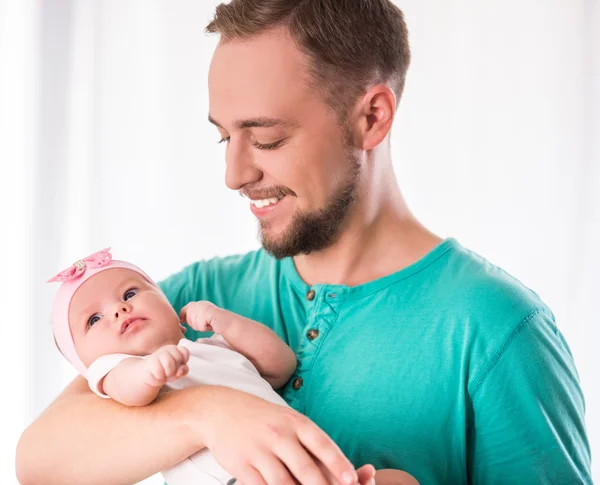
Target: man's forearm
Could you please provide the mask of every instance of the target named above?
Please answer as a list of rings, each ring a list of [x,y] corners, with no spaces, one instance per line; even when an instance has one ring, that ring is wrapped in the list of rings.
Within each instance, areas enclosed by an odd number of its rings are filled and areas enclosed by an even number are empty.
[[[162,394],[150,405],[139,408],[127,407],[111,400],[100,399],[90,391],[84,379],[78,377],[22,435],[17,450],[17,474],[21,485],[59,485],[76,483],[80,485],[117,485],[134,483],[174,465],[203,447],[200,437],[192,429],[199,430],[203,419],[203,403],[208,402],[219,389],[211,386],[196,387]]]

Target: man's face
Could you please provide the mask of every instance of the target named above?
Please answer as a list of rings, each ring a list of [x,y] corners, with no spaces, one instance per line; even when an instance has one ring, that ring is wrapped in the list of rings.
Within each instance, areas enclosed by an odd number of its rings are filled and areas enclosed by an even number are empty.
[[[209,73],[209,116],[226,142],[226,185],[252,200],[249,206],[259,221],[263,246],[278,258],[323,249],[334,241],[356,196],[359,173],[359,163],[351,148],[349,129],[341,126],[335,114],[325,103],[322,94],[310,86],[308,80],[308,59],[296,47],[283,29],[242,41],[236,40],[220,43],[214,54]]]

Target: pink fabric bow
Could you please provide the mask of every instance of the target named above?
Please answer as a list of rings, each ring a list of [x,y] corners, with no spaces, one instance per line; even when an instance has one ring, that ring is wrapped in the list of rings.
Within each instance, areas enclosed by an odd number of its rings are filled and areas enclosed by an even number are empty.
[[[107,265],[111,262],[112,258],[110,251],[111,248],[106,248],[74,263],[72,266],[59,273],[48,281],[48,283],[53,282],[62,282],[71,281],[78,278],[85,273],[86,268],[99,268]]]

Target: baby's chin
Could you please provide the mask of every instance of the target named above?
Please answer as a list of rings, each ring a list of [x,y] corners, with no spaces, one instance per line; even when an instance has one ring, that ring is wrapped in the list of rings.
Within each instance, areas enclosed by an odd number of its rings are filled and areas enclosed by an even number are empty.
[[[140,336],[139,342],[135,342],[135,350],[138,355],[147,355],[166,345],[177,345],[179,341],[183,338],[183,333],[180,334],[174,333],[168,336],[164,335],[148,335]]]
[[[179,341],[183,338],[183,332],[176,330],[170,333],[150,331],[140,332],[127,342],[122,342],[123,351],[121,350],[116,353],[124,353],[141,356],[148,355],[160,348],[166,345],[177,345]]]

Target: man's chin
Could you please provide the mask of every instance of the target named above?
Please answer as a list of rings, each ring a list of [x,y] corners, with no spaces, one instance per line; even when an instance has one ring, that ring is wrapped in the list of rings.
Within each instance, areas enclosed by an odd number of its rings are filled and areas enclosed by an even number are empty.
[[[266,237],[263,233],[261,236],[261,244],[264,249],[277,259],[282,259],[290,256],[294,256],[294,254],[291,254],[290,249],[286,243],[285,245],[285,241],[278,238],[274,238]]]

